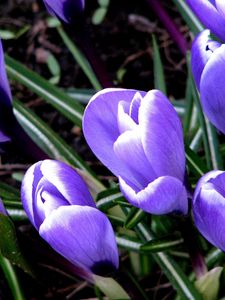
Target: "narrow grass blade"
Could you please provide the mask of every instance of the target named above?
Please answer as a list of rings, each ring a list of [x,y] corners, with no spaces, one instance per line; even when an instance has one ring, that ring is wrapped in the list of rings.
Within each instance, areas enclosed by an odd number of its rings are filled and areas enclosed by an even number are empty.
[[[59,27],[58,25],[57,30],[63,41],[83,71],[87,77],[94,88],[96,90],[100,90],[102,89],[101,85],[96,76],[89,63],[82,53],[75,44],[66,33],[60,25]]]
[[[157,41],[154,35],[152,35],[153,51],[153,57],[154,75],[154,87],[157,89],[161,90],[165,95],[167,94],[166,87],[165,79],[164,74],[163,65],[161,59],[160,53]]]
[[[185,0],[173,0],[173,1],[180,13],[189,28],[195,35],[203,30],[204,30],[204,28],[203,26],[186,3]]]
[[[0,254],[0,266],[7,280],[9,286],[12,293],[13,297],[14,300],[25,300],[25,298],[20,285],[16,274],[14,268],[10,262]]]
[[[141,252],[145,253],[145,254],[149,253],[166,251],[171,250],[171,249],[180,245],[183,243],[183,239],[172,236],[174,237],[169,236],[171,237],[157,238],[152,240],[148,242],[141,246]]]
[[[81,105],[58,88],[53,85],[36,73],[30,70],[14,59],[5,54],[6,67],[9,77],[20,83],[38,95],[60,112],[67,118],[75,124],[81,127],[82,125],[82,118],[84,109]]]
[[[50,157],[55,159],[64,161],[78,168],[79,168],[85,172],[85,179],[87,179],[89,186],[91,186],[94,192],[97,193],[103,190],[104,186],[97,179],[91,170],[86,164],[73,149],[66,144],[61,137],[56,134],[51,128],[31,111],[31,110],[27,108],[17,100],[14,100],[13,104],[16,117],[23,127],[24,129],[30,136],[40,147],[43,151],[47,153]]]
[[[132,229],[134,227],[141,221],[146,217],[146,213],[140,209],[136,208],[137,207],[132,207],[130,210],[130,211],[127,216],[124,226],[128,229]]]
[[[193,172],[194,173],[199,177],[203,176],[203,175],[209,171],[209,170],[205,165],[199,156],[192,150],[186,145],[185,149],[186,155],[186,159],[189,167]]]

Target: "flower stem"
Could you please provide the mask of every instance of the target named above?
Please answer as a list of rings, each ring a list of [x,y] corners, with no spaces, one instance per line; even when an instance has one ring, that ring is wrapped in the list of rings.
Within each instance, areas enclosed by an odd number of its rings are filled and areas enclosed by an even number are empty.
[[[177,27],[166,11],[163,7],[160,2],[160,0],[146,0],[147,3],[150,7],[155,13],[158,17],[164,26],[167,30],[169,34],[174,41],[176,43],[180,50],[183,55],[186,55],[188,48],[187,42],[184,37],[178,29]]]
[[[181,223],[181,230],[187,250],[188,250],[192,265],[195,274],[197,279],[201,278],[201,277],[207,273],[207,267],[203,256],[199,249],[198,244],[197,238],[196,234],[195,229],[189,216],[185,218],[182,218]]]

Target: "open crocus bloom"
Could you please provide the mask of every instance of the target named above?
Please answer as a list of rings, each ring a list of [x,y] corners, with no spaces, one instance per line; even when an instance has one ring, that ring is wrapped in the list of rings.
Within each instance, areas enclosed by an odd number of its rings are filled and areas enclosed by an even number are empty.
[[[200,98],[203,109],[204,112],[210,121],[214,125],[221,131],[225,134],[225,88],[224,84],[225,70],[225,45],[209,39],[209,31],[205,30],[197,36],[193,44],[192,49],[192,69],[196,84],[200,92]]]
[[[85,137],[91,149],[96,155],[119,179],[120,186],[121,190],[130,203],[150,213],[157,214],[164,214],[174,212],[187,213],[188,208],[187,193],[184,185],[185,173],[185,157],[182,130],[182,126],[175,110],[167,98],[159,90],[153,90],[147,93],[141,91],[120,89],[105,89],[95,95],[91,100],[86,108],[83,120],[83,128]]]
[[[51,14],[55,16],[61,20],[67,23],[72,23],[76,21],[76,17],[82,12],[84,8],[85,2],[84,0],[44,0],[45,5],[49,12]]]
[[[195,224],[198,229],[201,233],[210,243],[224,251],[225,251],[225,233],[224,229],[225,217],[225,177],[225,172],[221,171],[211,171],[202,177],[199,181],[196,187],[193,199],[193,211]]]
[[[24,208],[31,222],[36,228],[43,239],[47,241],[55,251],[59,253],[76,266],[77,266],[91,273],[99,275],[106,275],[118,268],[118,252],[112,227],[109,221],[105,215],[97,209],[84,181],[76,171],[64,163],[52,160],[45,160],[37,163],[30,167],[26,173],[22,183],[21,196]]]
[[[225,1],[223,0],[185,0],[196,15],[205,26],[205,27],[209,29],[217,36],[222,40],[225,41]]]

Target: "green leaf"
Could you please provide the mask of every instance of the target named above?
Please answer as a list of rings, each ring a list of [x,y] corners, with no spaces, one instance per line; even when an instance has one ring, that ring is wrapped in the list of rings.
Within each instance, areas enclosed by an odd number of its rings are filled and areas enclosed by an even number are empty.
[[[216,267],[208,272],[203,276],[198,279],[195,283],[195,284],[197,288],[203,296],[203,299],[206,300],[217,300],[218,298],[219,285],[219,281],[223,268],[221,267]]]
[[[1,235],[0,244],[0,251],[3,256],[8,259],[12,263],[18,266],[31,275],[32,275],[32,272],[21,251],[18,243],[14,226],[12,222],[9,218],[9,217],[2,214],[0,214],[0,237]]]
[[[60,112],[67,118],[80,127],[82,126],[82,118],[84,109],[81,105],[71,98],[65,93],[58,88],[53,85],[36,73],[30,70],[14,59],[6,55],[5,56],[6,68],[10,78],[16,80],[41,97],[45,100]]]
[[[102,87],[90,65],[88,61],[81,51],[78,48],[75,44],[66,33],[61,26],[58,26],[57,28],[58,32],[62,39],[65,44],[85,74],[94,88],[97,90],[101,90],[103,88]]]
[[[173,0],[174,3],[178,9],[181,15],[191,31],[196,35],[197,34],[203,30],[205,29],[198,19],[194,14],[187,4],[186,5],[185,0]]]
[[[160,90],[165,94],[167,94],[163,68],[163,64],[162,63],[158,45],[156,39],[154,35],[152,35],[153,49],[153,55],[154,73],[154,86],[155,88]]]
[[[63,139],[59,136],[44,122],[38,117],[29,109],[27,108],[21,103],[18,100],[14,99],[13,103],[14,107],[15,115],[25,130],[32,139],[38,144],[41,149],[45,152],[52,158],[63,161],[83,170],[85,173],[80,175],[83,175],[92,190],[93,194],[95,194],[103,190],[104,186],[97,179],[91,170],[75,151],[69,146],[65,143]]]
[[[94,25],[98,25],[102,23],[106,15],[107,11],[108,10],[104,7],[100,7],[96,9],[92,17],[92,22]]]
[[[118,205],[118,203],[124,202],[126,203],[122,194],[118,188],[117,187],[115,188],[108,189],[104,191],[103,191],[98,194],[96,199],[97,203],[96,204],[98,208],[104,212],[117,205]]]
[[[130,210],[129,214],[127,215],[126,220],[124,226],[128,229],[132,229],[134,227],[141,221],[146,217],[146,213],[140,209],[136,208],[137,207],[132,207]]]
[[[199,177],[203,176],[203,175],[209,171],[209,170],[205,165],[199,156],[192,150],[186,145],[185,148],[186,158],[189,168]]]
[[[8,200],[19,201],[20,203],[20,192],[16,189],[5,183],[1,182],[0,183],[0,198],[6,199]]]
[[[25,298],[24,296],[21,288],[15,271],[14,268],[8,259],[4,258],[0,252],[0,266],[7,280],[9,286],[12,293],[13,297],[14,300],[25,300]]]
[[[127,250],[134,251],[139,253],[140,249],[143,244],[138,240],[133,237],[123,236],[117,235],[116,237],[116,241],[118,246]]]
[[[181,238],[177,238],[177,236],[169,236],[167,237],[154,239],[148,242],[141,246],[140,250],[142,251],[140,252],[147,253],[158,252],[170,250],[173,248],[178,246],[182,244],[183,243],[183,239]]]

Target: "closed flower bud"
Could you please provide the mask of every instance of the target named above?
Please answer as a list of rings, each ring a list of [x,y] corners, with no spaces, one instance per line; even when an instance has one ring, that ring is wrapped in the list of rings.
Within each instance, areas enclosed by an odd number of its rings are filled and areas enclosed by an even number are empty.
[[[224,0],[185,0],[196,15],[205,26],[207,28],[208,28],[216,35],[222,40],[225,41],[225,4]]]
[[[85,2],[84,0],[44,0],[44,3],[50,14],[54,15],[55,16],[64,22],[68,23],[72,23],[76,22],[76,18],[81,14],[84,8]]]
[[[196,187],[193,199],[193,212],[195,224],[198,229],[201,233],[210,243],[224,251],[225,251],[225,233],[224,229],[225,219],[225,172],[221,171],[211,171],[202,177],[198,183]]]
[[[153,90],[147,93],[142,91],[119,89],[105,89],[94,96],[89,103],[84,114],[83,127],[85,137],[91,149],[96,155],[119,179],[120,186],[121,190],[129,202],[133,205],[153,214],[164,214],[174,212],[187,213],[188,208],[187,193],[184,185],[185,175],[185,156],[181,123],[174,108],[166,97],[159,90]]]
[[[203,110],[206,115],[212,124],[221,131],[225,134],[225,89],[224,85],[225,69],[225,45],[211,40],[209,38],[209,31],[205,30],[197,36],[193,44],[192,49],[192,69],[195,80],[198,88],[200,92],[200,98]]]
[[[59,253],[76,266],[80,267],[89,272],[99,275],[106,275],[118,268],[118,252],[112,227],[109,221],[105,215],[97,209],[84,181],[76,171],[64,163],[52,160],[45,160],[37,163],[30,167],[26,173],[22,183],[21,196],[24,208],[31,222],[39,232],[40,236],[50,244],[53,249]]]

